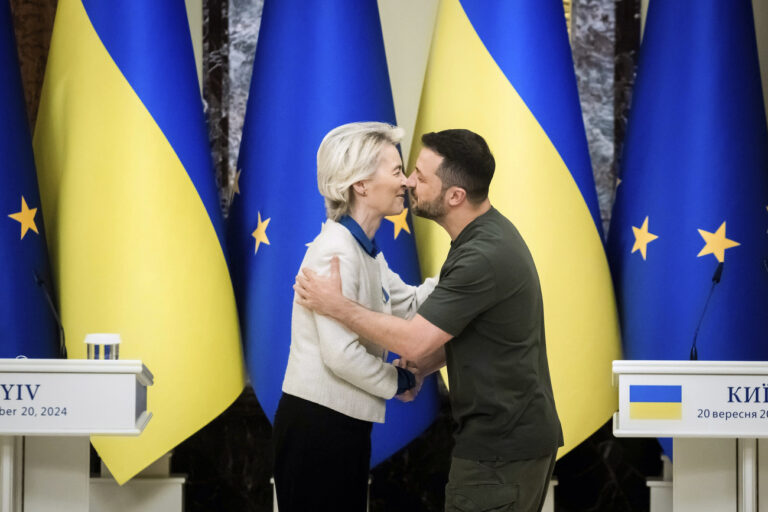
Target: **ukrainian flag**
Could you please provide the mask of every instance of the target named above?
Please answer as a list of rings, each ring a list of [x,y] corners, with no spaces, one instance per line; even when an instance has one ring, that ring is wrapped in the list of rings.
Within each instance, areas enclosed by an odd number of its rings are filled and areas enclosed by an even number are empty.
[[[25,108],[9,2],[0,2],[0,117],[3,121],[0,125],[0,209],[0,337],[0,358],[13,358],[20,356],[39,358],[52,358],[58,355],[58,329],[55,321],[43,222],[31,143]]]
[[[561,0],[530,0],[510,2],[503,0],[443,0],[440,4],[415,134],[411,163],[419,152],[419,139],[422,133],[452,128],[467,128],[485,137],[496,159],[496,171],[490,192],[491,203],[516,225],[532,252],[542,285],[549,361],[557,407],[564,430],[565,446],[559,454],[565,454],[606,422],[617,407],[616,395],[611,385],[611,361],[620,358],[618,323],[609,271],[603,247],[599,213]],[[418,220],[416,226],[420,261],[424,275],[432,275],[439,269],[447,254],[449,241],[443,230],[430,221]]]
[[[629,410],[631,419],[677,420],[682,418],[682,385],[629,385],[630,396],[629,400],[630,404]]]
[[[325,134],[339,124],[360,121],[396,122],[377,4],[376,0],[325,0],[317,3],[300,0],[265,0],[239,158],[235,191],[229,219],[228,238],[249,375],[260,404],[271,422],[275,416],[289,353],[293,284],[308,244],[318,233],[326,218],[323,199],[318,192],[316,174],[316,152]],[[386,423],[373,426],[371,464],[375,466],[418,435],[433,421],[438,407],[435,377],[427,379],[415,403],[406,405],[394,399],[387,404]],[[411,285],[420,283],[412,226],[407,208],[402,214],[384,219],[375,239],[392,269]]]
[[[148,391],[148,407],[154,416],[140,437],[94,437],[91,441],[119,484],[127,480],[220,414],[239,395],[245,383],[235,303],[222,241],[222,224],[184,0],[59,0],[35,133],[34,145],[53,267],[70,357],[85,358],[84,336],[91,332],[114,332],[122,334],[121,358],[142,360],[155,376],[155,383]]]
[[[689,360],[695,333],[698,329],[697,352],[701,360],[768,360],[768,236],[768,139],[751,2],[747,0],[723,0],[700,2],[694,0],[654,1],[650,2],[635,87],[608,245],[620,309],[625,352],[630,359]],[[719,285],[712,282],[720,264],[722,273]]]

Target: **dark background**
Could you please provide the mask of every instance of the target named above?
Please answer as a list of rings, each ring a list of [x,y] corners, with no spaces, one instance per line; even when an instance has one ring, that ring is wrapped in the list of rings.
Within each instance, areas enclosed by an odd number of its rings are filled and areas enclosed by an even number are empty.
[[[271,426],[260,408],[251,388],[247,388],[233,406],[203,429],[176,448],[172,458],[172,472],[187,474],[186,511],[220,511],[266,512],[272,510],[271,465]],[[617,439],[612,436],[610,421],[584,442],[558,461],[554,472],[559,484],[555,489],[556,512],[614,512],[647,511],[649,507],[649,495],[645,480],[647,475],[660,476],[662,471],[659,444],[653,439]],[[441,386],[441,407],[438,420],[406,448],[382,463],[371,471],[370,512],[443,511],[443,491],[447,480],[452,444],[450,411],[446,389]]]

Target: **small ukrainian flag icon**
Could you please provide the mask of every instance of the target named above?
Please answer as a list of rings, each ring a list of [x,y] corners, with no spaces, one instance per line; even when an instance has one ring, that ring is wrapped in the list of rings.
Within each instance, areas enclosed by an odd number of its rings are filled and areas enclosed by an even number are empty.
[[[630,385],[630,419],[678,420],[682,418],[682,385]]]

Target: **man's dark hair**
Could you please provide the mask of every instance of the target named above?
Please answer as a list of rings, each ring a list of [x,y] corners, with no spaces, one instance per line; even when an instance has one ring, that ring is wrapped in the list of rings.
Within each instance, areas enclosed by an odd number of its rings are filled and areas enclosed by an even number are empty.
[[[444,160],[438,169],[437,174],[443,182],[443,191],[452,186],[457,186],[465,190],[469,201],[475,205],[487,199],[490,184],[495,168],[495,160],[485,140],[479,135],[469,130],[463,129],[450,129],[437,132],[425,133],[421,138],[423,146],[442,156]]]

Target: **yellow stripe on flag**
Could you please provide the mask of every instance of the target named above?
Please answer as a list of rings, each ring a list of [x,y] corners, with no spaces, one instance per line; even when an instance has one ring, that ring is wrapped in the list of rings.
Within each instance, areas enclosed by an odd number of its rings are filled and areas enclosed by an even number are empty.
[[[49,244],[70,358],[85,358],[84,336],[92,332],[116,332],[122,334],[121,359],[141,359],[156,378],[149,390],[148,409],[154,416],[140,437],[92,437],[93,444],[119,484],[126,481],[225,410],[240,393],[245,383],[234,297],[225,258],[208,214],[177,155],[102,45],[79,0],[60,0],[49,54],[34,143]]]
[[[678,402],[674,403],[670,402],[632,402],[630,405],[630,419],[664,419],[673,420],[682,418],[682,403]]]
[[[611,361],[620,358],[619,330],[611,280],[603,246],[588,209],[575,182],[556,149],[530,111],[489,54],[471,25],[457,0],[443,0],[440,5],[410,159],[412,168],[420,147],[420,138],[423,133],[453,128],[467,128],[485,137],[496,159],[496,171],[490,194],[491,203],[515,224],[532,252],[542,285],[548,354],[557,407],[564,433],[565,445],[557,455],[562,456],[606,422],[617,408],[617,395],[611,384]],[[416,218],[415,223],[422,274],[428,276],[437,274],[449,250],[449,238],[436,223]]]

